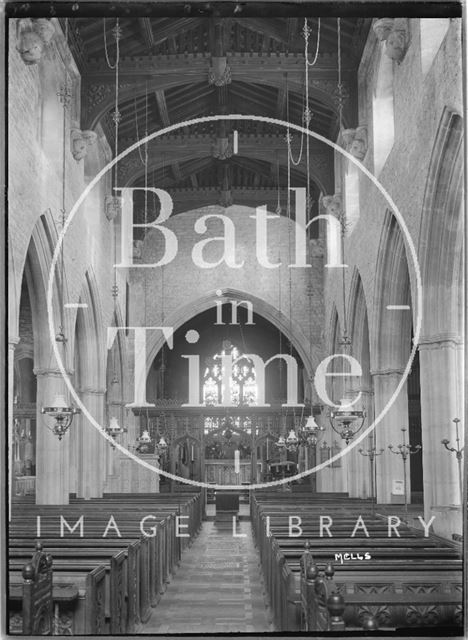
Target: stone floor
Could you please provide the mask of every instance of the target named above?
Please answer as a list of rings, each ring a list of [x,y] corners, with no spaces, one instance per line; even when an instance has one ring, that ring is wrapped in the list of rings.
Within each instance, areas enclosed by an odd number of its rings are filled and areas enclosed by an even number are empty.
[[[250,522],[242,521],[238,524],[237,533],[246,537],[234,537],[231,526],[206,520],[200,533],[191,546],[185,551],[180,565],[148,622],[140,632],[147,634],[186,633],[232,633],[236,632],[253,633],[274,631],[264,596],[264,589],[258,554],[254,546]]]

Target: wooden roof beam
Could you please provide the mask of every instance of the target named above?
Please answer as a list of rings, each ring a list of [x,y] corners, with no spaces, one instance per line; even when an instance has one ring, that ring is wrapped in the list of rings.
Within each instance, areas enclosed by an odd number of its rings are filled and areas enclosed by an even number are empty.
[[[151,22],[150,18],[139,18],[138,20],[141,34],[144,42],[147,49],[152,50],[155,45],[153,31]]]
[[[266,20],[259,18],[249,17],[248,19],[242,18],[233,18],[243,27],[264,34],[265,34],[274,39],[285,44],[288,44],[288,35],[286,30],[281,27],[279,22],[274,22],[271,20]]]
[[[293,45],[298,33],[298,18],[287,18],[287,30],[288,46],[290,47]]]
[[[170,126],[170,120],[168,112],[166,99],[164,90],[156,90],[155,93],[156,100],[158,107],[161,120],[164,127]]]
[[[284,84],[278,88],[277,103],[276,110],[278,119],[284,119],[286,111],[286,106],[288,94],[286,80],[285,78]]]
[[[165,40],[169,38],[174,37],[198,25],[198,18],[185,18],[175,21],[173,20],[165,26],[156,29],[154,35],[154,45],[160,44]]]
[[[171,124],[166,101],[165,94],[164,90],[156,90],[155,95],[161,120],[163,127],[167,127]],[[171,164],[172,173],[175,181],[180,182],[182,178],[179,162],[173,161],[169,164]]]

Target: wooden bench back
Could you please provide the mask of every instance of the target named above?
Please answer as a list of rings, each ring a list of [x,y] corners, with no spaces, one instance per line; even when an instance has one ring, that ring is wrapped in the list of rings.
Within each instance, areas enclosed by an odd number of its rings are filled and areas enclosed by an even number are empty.
[[[23,569],[22,574],[24,580],[23,589],[23,635],[51,635],[53,631],[53,599],[52,594],[53,586],[52,557],[42,551],[42,545],[36,544],[36,551],[33,556],[31,562],[26,564]]]

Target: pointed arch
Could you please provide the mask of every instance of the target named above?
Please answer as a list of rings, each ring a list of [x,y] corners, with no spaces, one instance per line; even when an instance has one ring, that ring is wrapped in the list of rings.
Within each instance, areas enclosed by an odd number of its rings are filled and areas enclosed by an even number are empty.
[[[56,231],[51,212],[49,210],[40,216],[32,232],[24,262],[22,276],[26,281],[30,297],[33,321],[34,351],[34,362],[36,368],[50,368],[52,364],[52,357],[50,340],[49,319],[47,305],[47,297],[48,283],[53,253],[57,239]],[[60,293],[60,275],[56,268],[52,297],[53,321],[56,331],[60,325],[60,308],[62,301]],[[18,299],[17,318],[15,322],[19,322],[19,301]],[[63,327],[66,335],[67,328]],[[64,280],[64,289],[67,284]]]
[[[212,291],[180,308],[164,321],[166,325],[172,327],[174,332],[190,319],[211,308],[216,307],[216,302],[243,301],[247,300],[252,302],[256,313],[263,317],[280,330],[288,339],[294,347],[301,358],[309,378],[313,378],[313,373],[320,362],[311,353],[308,340],[297,323],[292,322],[278,309],[264,300],[245,292],[230,288],[223,288],[221,295],[217,295],[216,291]],[[148,375],[151,364],[164,343],[164,339],[160,332],[150,332],[147,338],[147,355],[146,366]]]
[[[441,119],[434,143],[424,199],[420,233],[419,250],[424,291],[423,336],[444,335],[448,338],[462,337],[463,331],[463,315],[464,311],[463,294],[463,224],[463,123],[460,115],[446,108]]]
[[[412,305],[411,287],[407,256],[403,234],[396,218],[391,211],[387,210],[384,219],[378,254],[374,295],[374,325],[371,334],[370,348],[373,368],[379,371],[386,369],[403,370],[406,365],[411,349]],[[403,307],[399,311],[390,307]]]
[[[87,307],[77,309],[75,329],[76,337],[79,342],[79,349],[84,367],[81,373],[81,378],[90,388],[105,389],[105,369],[106,355],[101,301],[95,277],[91,267],[86,272],[79,300]]]
[[[359,270],[355,267],[353,272],[351,281],[348,316],[350,319],[350,333],[353,355],[360,363],[363,373],[361,384],[369,390],[371,386],[369,329],[367,304],[361,277]]]

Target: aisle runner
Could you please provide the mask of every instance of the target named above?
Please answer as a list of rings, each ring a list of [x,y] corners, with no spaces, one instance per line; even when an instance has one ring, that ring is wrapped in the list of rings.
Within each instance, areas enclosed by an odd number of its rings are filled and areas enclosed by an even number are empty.
[[[269,622],[269,615],[263,594],[263,585],[258,554],[253,543],[250,522],[241,522],[238,526],[238,533],[246,534],[246,538],[234,538],[231,531],[225,529],[217,529],[215,522],[204,522],[201,533],[190,548],[185,551],[181,564],[147,624],[142,628],[142,633],[154,633],[267,632],[273,630]]]

